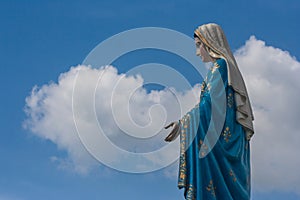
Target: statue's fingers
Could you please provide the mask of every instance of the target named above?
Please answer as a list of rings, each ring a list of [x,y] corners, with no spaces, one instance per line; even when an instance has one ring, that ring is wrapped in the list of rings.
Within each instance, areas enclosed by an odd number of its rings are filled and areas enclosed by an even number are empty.
[[[175,136],[173,135],[175,134],[169,134],[165,139],[165,141],[169,142],[173,141]]]
[[[172,130],[169,135],[165,138],[165,141],[169,141],[168,142],[172,141],[172,139],[174,132]]]
[[[171,123],[163,128],[167,129],[172,126],[173,126],[174,122],[171,122]]]
[[[177,123],[172,131],[176,133],[176,131],[177,133],[179,129],[179,125]]]
[[[176,125],[171,132],[165,139],[165,141],[170,142],[177,138],[179,134],[179,127],[177,123]]]
[[[166,142],[171,142],[172,141],[172,137],[170,133],[165,139]]]

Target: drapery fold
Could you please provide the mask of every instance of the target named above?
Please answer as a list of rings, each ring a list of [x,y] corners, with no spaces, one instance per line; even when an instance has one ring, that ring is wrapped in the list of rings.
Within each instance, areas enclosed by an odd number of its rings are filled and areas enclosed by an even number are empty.
[[[185,190],[184,195],[186,199],[205,200],[216,199],[227,200],[236,199],[241,200],[250,198],[250,147],[243,127],[236,120],[236,107],[233,88],[228,85],[227,68],[225,59],[218,59],[210,69],[202,85],[200,98],[200,102],[179,121],[180,129],[180,156],[178,182],[178,187]],[[219,134],[214,126],[214,122],[212,116],[212,109],[215,105],[214,115],[220,115],[225,117],[222,128]],[[214,98],[220,98],[225,94],[225,114],[221,104],[211,100]],[[217,140],[213,143],[205,139],[209,130],[216,131],[211,133]]]

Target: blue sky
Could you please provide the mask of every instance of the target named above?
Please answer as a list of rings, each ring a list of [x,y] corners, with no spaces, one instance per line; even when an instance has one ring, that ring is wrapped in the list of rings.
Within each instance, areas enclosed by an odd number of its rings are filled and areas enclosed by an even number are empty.
[[[102,1],[9,1],[1,0],[0,5],[0,25],[1,89],[2,93],[1,100],[0,181],[0,200],[23,199],[114,199],[183,199],[183,194],[177,188],[175,179],[165,176],[163,171],[139,175],[123,173],[108,168],[100,164],[84,176],[71,170],[59,168],[56,162],[51,161],[51,156],[67,158],[69,152],[52,141],[38,136],[23,128],[22,124],[26,118],[24,111],[25,99],[30,93],[34,85],[42,86],[52,81],[57,82],[60,74],[69,71],[70,67],[79,65],[91,50],[102,41],[115,34],[129,29],[150,26],[169,28],[183,33],[192,36],[195,28],[203,23],[216,22],[223,27],[233,51],[241,48],[252,34],[259,40],[264,41],[267,45],[286,51],[298,61],[300,56],[299,41],[300,29],[298,25],[300,4],[297,0],[252,1],[236,0],[229,2],[223,0],[213,1],[204,0],[200,1],[122,1],[118,0]],[[300,199],[300,192],[284,190],[278,188],[262,191],[252,190],[252,199]],[[138,57],[138,61],[131,57],[123,63],[119,60],[120,71],[126,71],[126,66],[151,61],[159,62],[155,52],[152,57]],[[169,56],[161,56],[162,62],[172,64],[180,70]],[[194,85],[199,81],[190,74],[187,74]]]

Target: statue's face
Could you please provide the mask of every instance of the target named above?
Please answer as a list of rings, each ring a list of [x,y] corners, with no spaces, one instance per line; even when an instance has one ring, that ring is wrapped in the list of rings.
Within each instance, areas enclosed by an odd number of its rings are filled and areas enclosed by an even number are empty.
[[[212,60],[211,56],[209,54],[206,50],[203,43],[198,39],[200,38],[195,38],[196,50],[196,55],[201,57],[202,61],[205,62],[211,62]]]

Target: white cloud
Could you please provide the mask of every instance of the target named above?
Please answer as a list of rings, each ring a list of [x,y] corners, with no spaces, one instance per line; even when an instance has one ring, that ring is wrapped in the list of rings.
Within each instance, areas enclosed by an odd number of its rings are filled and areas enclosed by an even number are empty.
[[[109,66],[104,68],[96,69],[85,66],[72,67],[68,72],[61,74],[57,83],[51,83],[40,87],[34,86],[31,95],[26,98],[26,106],[25,110],[29,117],[23,124],[39,137],[50,140],[57,145],[59,149],[67,151],[68,158],[60,158],[53,156],[51,160],[60,164],[61,168],[72,168],[76,171],[85,174],[98,165],[87,152],[78,138],[74,124],[72,112],[72,95],[73,85],[76,75],[79,71],[83,73],[78,91],[81,96],[80,103],[75,105],[81,114],[77,120],[88,131],[97,131],[90,127],[95,113],[89,112],[90,101],[86,100],[87,91],[96,89],[96,97],[95,111],[105,133],[115,142],[123,148],[136,151],[152,150],[162,146],[163,142],[154,143],[161,140],[168,133],[164,131],[149,143],[142,143],[143,145],[137,145],[126,137],[115,122],[110,107],[112,90],[114,93],[114,108],[120,111],[117,116],[123,130],[135,131],[136,127],[132,125],[132,120],[140,126],[151,124],[146,131],[139,134],[148,134],[162,127],[164,120],[169,121],[178,119],[179,115],[186,112],[195,105],[197,100],[192,91],[199,95],[199,85],[184,93],[173,90],[174,94],[170,90],[154,91],[148,93],[141,87],[144,81],[142,76],[125,76],[118,74],[116,68]],[[300,140],[299,129],[300,106],[297,105],[300,100],[300,63],[286,51],[269,46],[252,36],[235,54],[241,71],[243,73],[254,110],[255,120],[255,134],[251,142],[252,172],[252,181],[254,190],[269,191],[275,190],[300,193],[300,174],[297,170],[300,165],[300,160],[297,155],[300,150],[298,143]],[[124,105],[127,105],[128,92],[134,91],[128,107],[131,115],[131,120],[128,116]],[[148,157],[151,162],[159,162],[166,158],[162,155],[161,157]],[[100,86],[95,89],[95,80],[104,72]],[[164,114],[164,110],[159,107],[154,107],[157,103],[163,106],[167,114],[166,119],[161,118]],[[119,88],[113,88],[115,82],[123,78]],[[176,107],[180,107],[173,94],[181,103],[182,113]],[[106,153],[113,159],[116,155]],[[146,167],[141,164],[141,168]],[[174,174],[171,172],[166,175]]]
[[[269,191],[276,190],[289,192],[290,191],[300,193],[300,174],[298,170],[300,163],[299,155],[300,149],[299,143],[300,139],[299,131],[300,129],[299,119],[300,115],[300,106],[298,105],[300,101],[300,63],[286,51],[266,45],[264,41],[258,40],[253,35],[235,54],[241,71],[243,74],[248,87],[250,97],[254,108],[255,126],[255,134],[252,141],[252,164],[253,188],[262,191]]]
[[[30,129],[35,134],[41,138],[49,140],[56,144],[59,150],[66,150],[70,158],[63,159],[54,157],[50,158],[53,162],[59,163],[59,168],[65,168],[71,165],[73,170],[79,173],[84,174],[88,173],[92,166],[96,165],[95,161],[92,158],[85,150],[77,136],[72,115],[72,84],[78,68],[71,68],[69,72],[60,75],[58,84],[52,82],[41,87],[34,86],[31,92],[31,95],[26,98],[26,104],[25,111],[29,118],[24,123],[24,127]]]
[[[109,151],[109,146],[103,138],[96,138],[99,134],[97,123],[100,125],[106,135],[115,143],[120,147],[126,150],[137,152],[147,152],[159,149],[166,144],[163,139],[169,132],[162,128],[168,122],[173,121],[178,119],[197,103],[200,90],[199,84],[195,85],[191,90],[183,92],[177,92],[175,89],[169,88],[159,91],[152,90],[149,94],[143,87],[144,81],[140,75],[134,76],[126,76],[123,74],[118,74],[117,69],[112,66],[108,66],[97,69],[92,68],[88,66],[77,66],[72,68],[67,72],[60,75],[57,83],[46,84],[41,87],[35,86],[32,90],[31,95],[26,98],[25,111],[29,117],[24,123],[25,128],[30,129],[33,133],[42,138],[50,140],[57,145],[59,149],[67,151],[69,157],[65,158],[53,156],[49,159],[58,164],[60,169],[71,169],[82,174],[86,174],[96,166],[97,162],[90,156],[81,142],[76,131],[72,109],[72,102],[73,100],[75,110],[74,114],[78,131],[82,140],[87,137],[87,143],[97,142],[93,151],[105,156],[100,159],[107,164],[114,162],[118,162],[122,163],[122,159],[130,159],[120,155],[114,151]],[[169,154],[176,155],[178,149],[178,143],[171,148],[167,149],[161,154],[145,156],[149,162],[155,165],[159,164],[170,158]],[[149,163],[136,165],[137,170],[141,170],[148,167]],[[137,139],[127,136],[124,132],[133,136],[143,138],[154,136],[150,140]],[[76,88],[73,87],[76,79]],[[75,91],[72,99],[73,88]],[[93,100],[95,100],[95,110],[94,104]],[[113,107],[113,114],[111,107]]]

